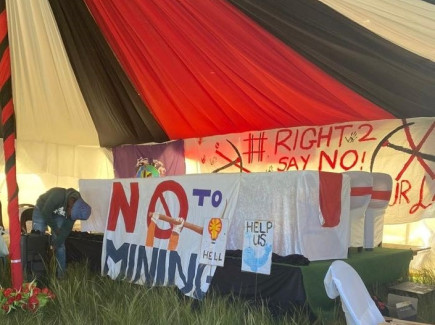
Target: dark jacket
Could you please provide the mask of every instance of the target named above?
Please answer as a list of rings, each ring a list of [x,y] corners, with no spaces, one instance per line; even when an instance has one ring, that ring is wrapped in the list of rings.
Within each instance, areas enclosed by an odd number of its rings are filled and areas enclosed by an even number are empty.
[[[54,243],[55,246],[61,245],[72,230],[75,221],[67,217],[66,213],[68,198],[73,197],[77,199],[80,198],[80,193],[76,190],[72,188],[67,189],[58,187],[56,187],[49,190],[38,198],[36,204],[48,226],[51,228],[52,233],[56,233],[56,239]],[[65,217],[65,220],[60,228],[56,225],[55,218],[56,215],[60,215]]]

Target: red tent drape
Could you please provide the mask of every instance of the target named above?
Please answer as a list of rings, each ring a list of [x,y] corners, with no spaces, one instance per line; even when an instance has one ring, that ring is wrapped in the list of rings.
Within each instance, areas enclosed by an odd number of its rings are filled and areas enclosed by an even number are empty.
[[[160,124],[171,139],[197,137],[227,133],[282,127],[329,124],[348,121],[393,118],[390,114],[355,93],[335,80],[264,30],[225,1],[198,1],[194,0],[178,1],[167,0],[149,1],[85,0],[92,14],[128,75]]]

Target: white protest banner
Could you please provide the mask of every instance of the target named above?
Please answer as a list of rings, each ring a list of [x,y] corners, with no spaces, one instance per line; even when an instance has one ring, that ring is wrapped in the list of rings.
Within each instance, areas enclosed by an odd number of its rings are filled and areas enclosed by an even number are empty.
[[[265,274],[269,275],[270,274],[273,243],[273,224],[271,221],[261,220],[246,220],[245,225],[244,240],[242,254],[242,264],[241,269],[244,271]]]
[[[189,251],[196,249],[195,253],[199,259],[202,239],[205,219],[214,218],[228,219],[228,230],[226,242],[226,250],[241,250],[243,246],[243,236],[246,220],[250,220],[258,216],[266,216],[275,226],[273,251],[280,255],[301,254],[312,260],[346,258],[348,250],[349,232],[349,216],[350,178],[342,173],[310,171],[296,171],[281,173],[267,173],[205,174],[139,179],[91,180],[81,180],[80,190],[87,202],[93,207],[91,218],[94,224],[105,225],[100,231],[104,231],[109,239],[115,237],[119,246],[126,241],[121,237],[126,237],[130,242],[139,245],[149,241],[145,247],[156,247],[171,251],[180,251],[186,244]]]
[[[208,230],[203,229],[204,220],[213,217],[223,218],[234,213],[234,207],[237,200],[240,180],[240,174],[213,175],[206,177],[196,175],[138,179],[121,179],[113,181],[102,252],[102,274],[107,275],[114,279],[120,279],[139,284],[156,285],[175,285],[186,295],[198,298],[203,298],[209,287],[216,266],[199,263],[199,257],[202,234]]]
[[[336,172],[355,171],[381,172],[389,174],[393,180],[393,190],[384,220],[385,224],[398,224],[411,222],[434,216],[435,186],[435,117],[430,117],[420,118],[354,122],[317,126],[295,127],[242,133],[185,140],[185,151],[187,171],[191,173],[232,172],[242,172],[293,171],[312,170]]]

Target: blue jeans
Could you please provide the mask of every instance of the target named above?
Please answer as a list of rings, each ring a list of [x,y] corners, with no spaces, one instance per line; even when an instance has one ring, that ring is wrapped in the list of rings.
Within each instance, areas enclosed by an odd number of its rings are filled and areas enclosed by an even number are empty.
[[[55,253],[57,264],[56,273],[58,277],[62,277],[66,268],[66,255],[65,244],[63,243],[55,248]],[[42,215],[38,207],[35,207],[33,212],[32,219],[32,229],[39,231],[44,234],[47,229],[47,224]],[[61,227],[65,219],[65,217],[61,215],[54,214],[52,215],[59,229]],[[52,236],[53,242],[56,238],[56,234],[52,231]]]

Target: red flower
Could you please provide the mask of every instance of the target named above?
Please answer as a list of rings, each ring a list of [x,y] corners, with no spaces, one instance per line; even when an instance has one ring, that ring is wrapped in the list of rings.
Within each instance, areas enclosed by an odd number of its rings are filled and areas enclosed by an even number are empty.
[[[38,305],[39,303],[38,297],[35,295],[31,296],[28,300],[28,303],[34,305]]]
[[[3,291],[3,295],[8,298],[12,293],[14,290],[15,289],[9,288],[8,288]]]
[[[41,288],[43,289],[37,287],[35,281],[29,283],[24,283],[19,291],[11,288],[4,289],[0,287],[0,311],[7,314],[11,312],[12,310],[17,309],[27,310],[31,312],[35,312],[39,309],[45,306],[49,301],[54,299],[55,296],[54,293],[47,288]]]

